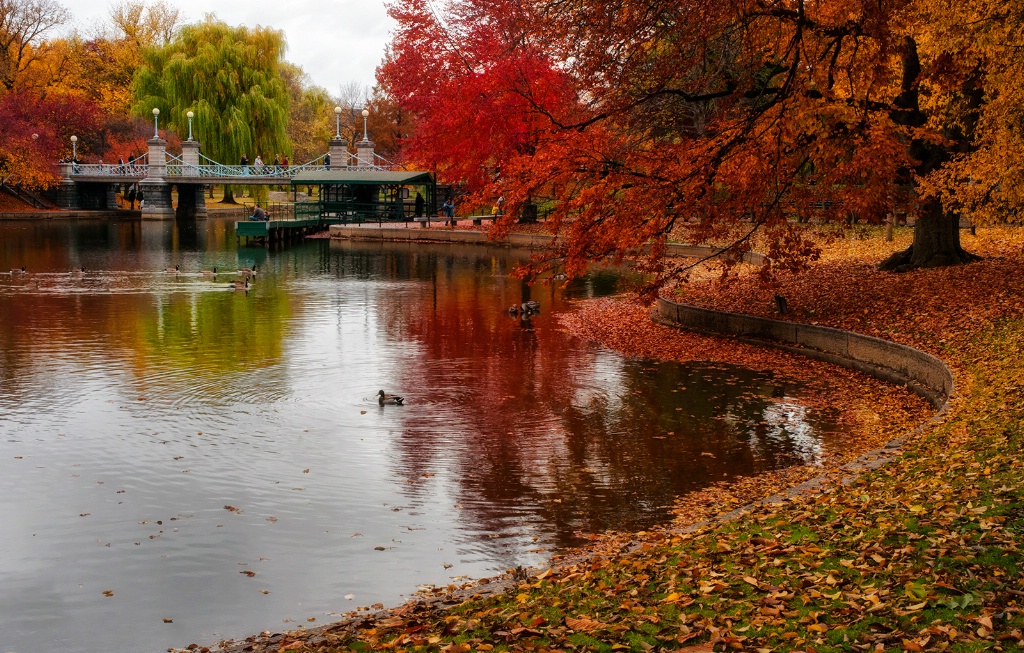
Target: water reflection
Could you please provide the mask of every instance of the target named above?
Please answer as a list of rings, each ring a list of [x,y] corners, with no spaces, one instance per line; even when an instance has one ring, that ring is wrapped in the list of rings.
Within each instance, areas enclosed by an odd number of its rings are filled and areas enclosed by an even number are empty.
[[[609,528],[641,528],[658,521],[676,496],[716,480],[816,459],[834,445],[832,416],[805,407],[799,386],[764,372],[703,364],[680,365],[628,359],[567,337],[555,318],[578,298],[614,292],[620,278],[612,272],[597,273],[563,290],[555,286],[528,287],[507,275],[522,254],[504,249],[433,244],[307,242],[277,251],[236,247],[230,221],[212,219],[195,223],[84,222],[0,223],[0,272],[25,265],[29,274],[0,274],[0,582],[0,645],[4,650],[151,651],[278,627],[283,618],[300,620],[379,601],[392,603],[421,583],[447,584],[453,575],[486,576],[519,564],[540,564],[551,551],[581,542],[581,534]],[[256,264],[260,272],[248,293],[226,287],[236,270]],[[508,305],[539,300],[542,312],[528,320],[507,314]],[[374,398],[379,389],[406,394],[408,406],[380,408]]]

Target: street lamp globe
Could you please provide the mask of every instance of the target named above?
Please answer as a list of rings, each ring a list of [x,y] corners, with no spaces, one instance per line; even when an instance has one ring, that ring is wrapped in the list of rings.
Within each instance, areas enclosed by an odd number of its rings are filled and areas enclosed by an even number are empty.
[[[342,108],[339,106],[335,106],[334,111],[336,115],[336,139],[340,139],[340,115],[342,112]]]
[[[186,113],[189,123],[189,128],[188,141],[192,141],[192,120],[195,114],[191,110]]]
[[[159,138],[158,127],[158,117],[160,112],[158,108],[155,107],[151,110],[154,117],[154,138]]]
[[[368,140],[367,131],[367,118],[369,115],[369,110],[365,108],[361,111],[364,121],[364,136],[363,140],[366,141]]]
[[[73,155],[72,160],[73,162],[77,161],[77,144],[78,138],[75,134],[70,137],[73,147]]]

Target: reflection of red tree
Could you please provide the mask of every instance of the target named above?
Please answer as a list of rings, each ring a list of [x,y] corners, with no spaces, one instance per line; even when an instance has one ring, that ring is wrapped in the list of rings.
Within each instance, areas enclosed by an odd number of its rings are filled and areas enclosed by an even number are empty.
[[[525,299],[522,285],[497,273],[509,267],[500,262],[501,253],[453,267],[445,256],[421,257],[419,274],[430,282],[403,288],[402,301],[378,307],[385,326],[396,341],[414,340],[423,352],[404,361],[399,384],[413,404],[430,404],[429,409],[402,411],[402,434],[397,443],[401,475],[414,480],[443,469],[457,480],[457,498],[482,532],[520,534],[530,523],[545,522],[544,532],[556,531],[557,545],[575,544],[574,531],[645,525],[682,493],[730,476],[793,464],[799,452],[793,443],[764,427],[761,415],[780,385],[768,375],[739,370],[719,371],[631,362],[571,339],[556,324],[550,312],[565,308],[550,287],[535,287],[530,291],[542,304],[542,315],[528,323],[509,316],[504,309]],[[409,492],[415,496],[431,483],[411,483]],[[749,391],[764,385],[763,393]]]

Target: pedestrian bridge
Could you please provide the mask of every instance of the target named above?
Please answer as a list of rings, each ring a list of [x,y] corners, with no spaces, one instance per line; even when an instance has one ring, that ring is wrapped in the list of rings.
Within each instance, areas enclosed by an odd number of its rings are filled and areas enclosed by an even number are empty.
[[[346,161],[335,166],[330,166],[326,153],[307,163],[286,166],[269,164],[240,166],[218,163],[200,154],[199,165],[184,162],[180,156],[168,155],[163,166],[151,166],[145,156],[129,164],[88,164],[76,163],[70,164],[64,178],[79,182],[135,183],[155,175],[168,183],[207,183],[242,185],[266,185],[289,184],[295,176],[305,172],[323,170],[333,167],[348,169],[387,170],[392,167],[389,161],[375,155],[373,164],[356,161]]]
[[[349,151],[348,141],[338,136],[328,141],[328,151],[314,159],[297,165],[256,164],[250,165],[229,165],[211,159],[200,153],[200,143],[191,139],[181,142],[181,154],[173,154],[166,151],[167,142],[156,135],[147,142],[148,150],[146,154],[127,163],[108,164],[65,161],[60,166],[61,182],[52,194],[54,203],[60,208],[75,210],[118,210],[117,195],[133,184],[146,199],[140,211],[144,219],[171,219],[175,217],[201,217],[206,215],[204,191],[211,184],[268,186],[295,185],[298,179],[308,179],[311,173],[344,171],[374,173],[392,171],[396,166],[373,151],[374,145],[365,134],[363,140],[355,142],[355,153]],[[177,193],[176,202],[171,192]]]

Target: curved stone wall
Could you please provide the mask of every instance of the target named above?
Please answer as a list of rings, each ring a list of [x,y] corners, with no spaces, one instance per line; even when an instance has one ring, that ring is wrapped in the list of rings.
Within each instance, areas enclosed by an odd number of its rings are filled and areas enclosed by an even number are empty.
[[[707,309],[673,302],[659,297],[655,317],[662,323],[708,334],[730,336],[745,342],[772,346],[858,370],[885,381],[906,386],[929,401],[937,408],[942,409],[955,389],[951,372],[940,359],[911,347],[864,335],[823,326],[811,325]]]

